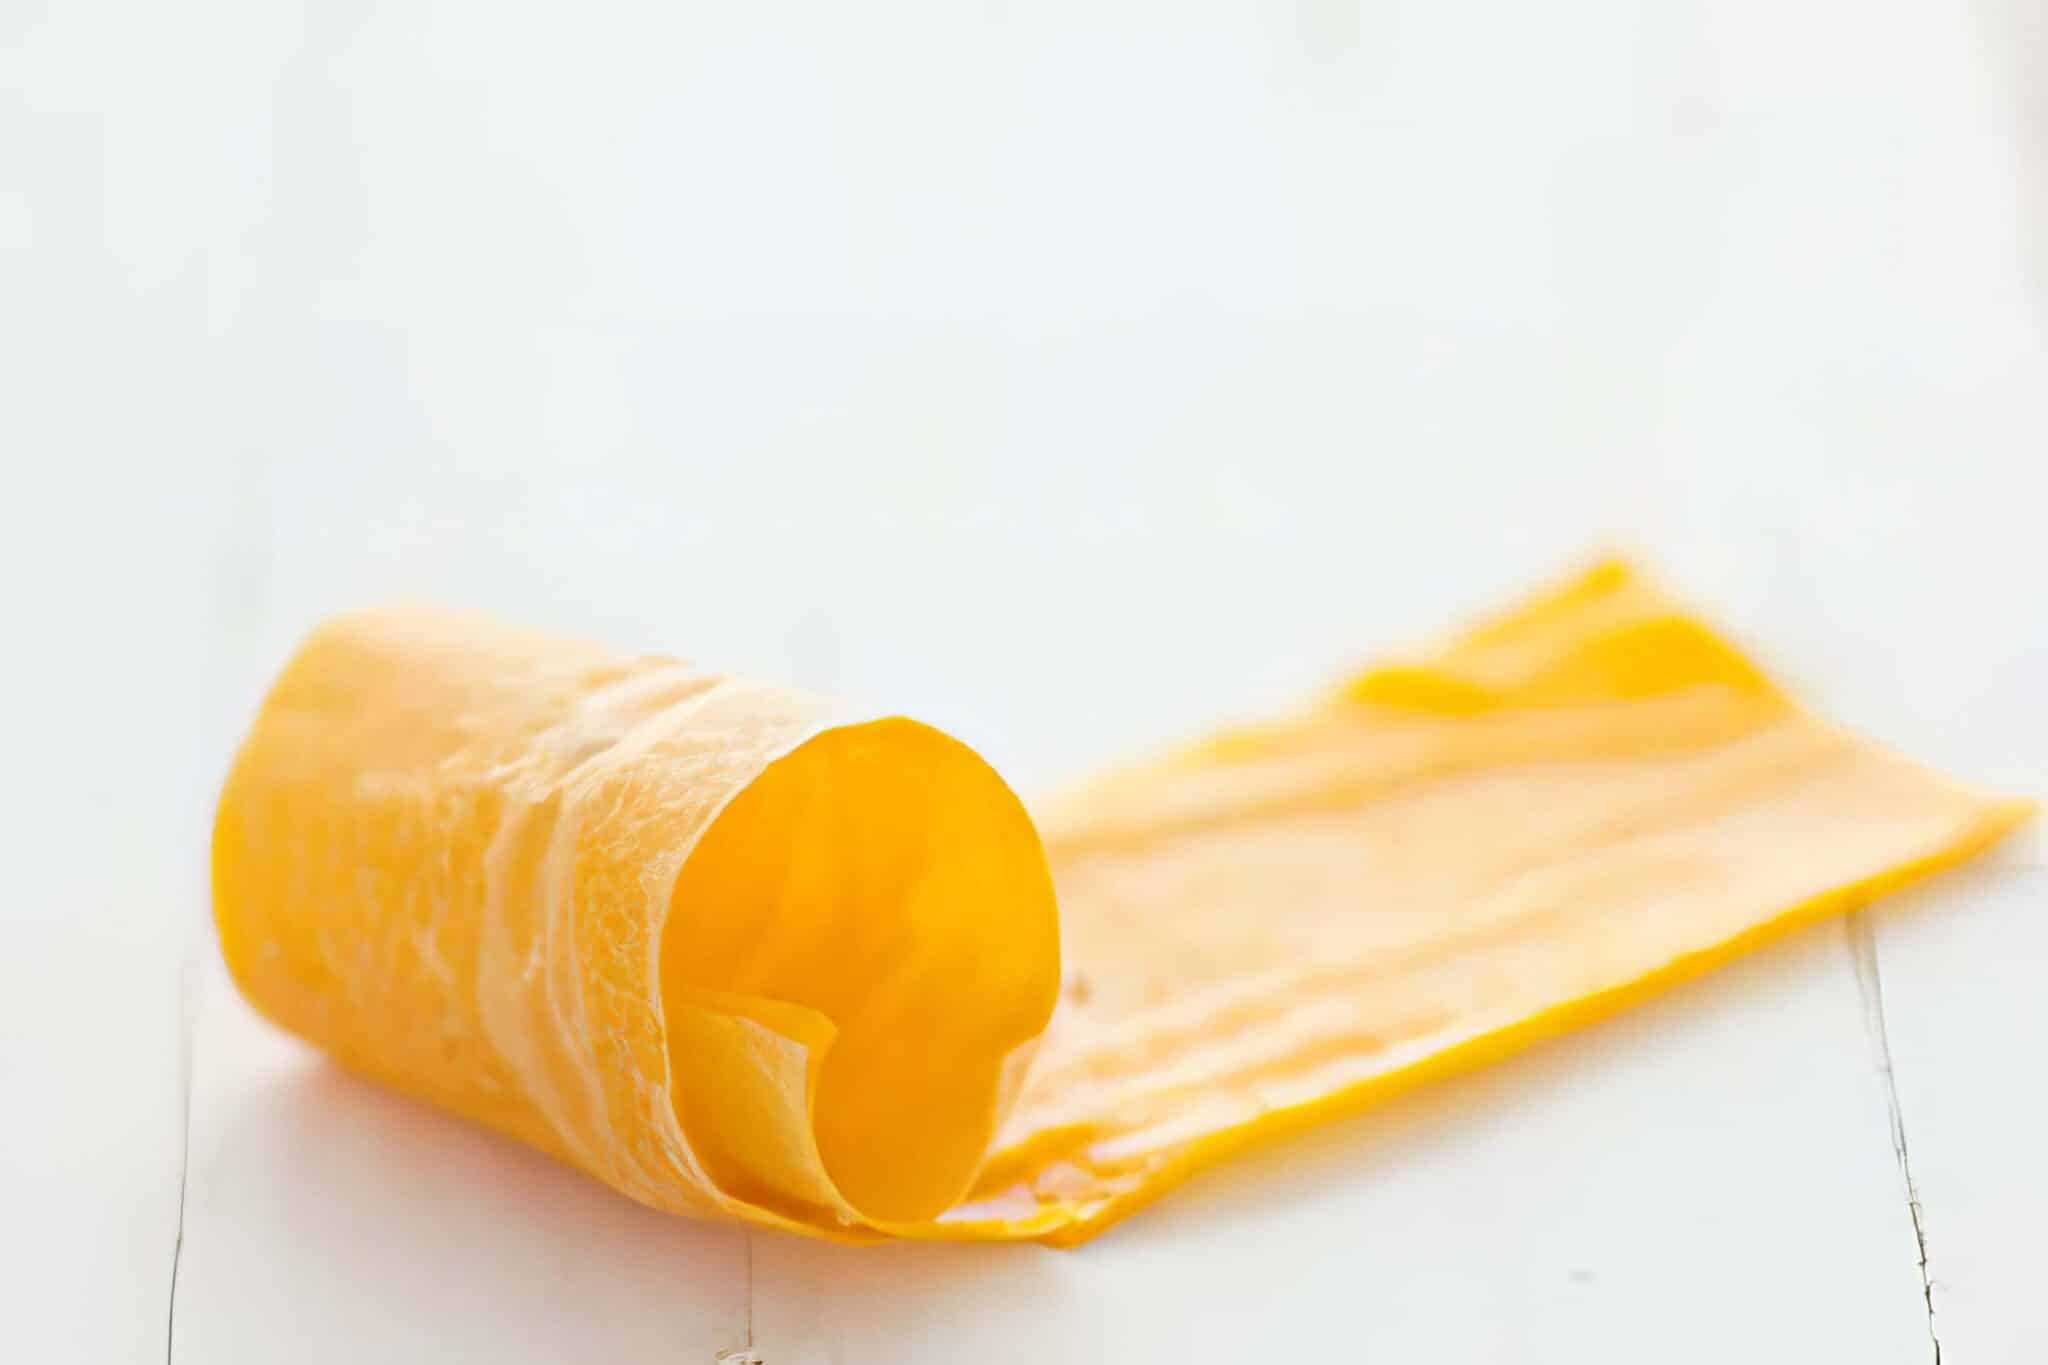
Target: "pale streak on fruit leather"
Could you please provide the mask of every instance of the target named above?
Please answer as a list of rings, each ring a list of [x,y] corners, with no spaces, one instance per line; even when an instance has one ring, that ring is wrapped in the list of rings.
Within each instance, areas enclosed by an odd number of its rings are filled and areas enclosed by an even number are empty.
[[[1176,756],[1100,780],[1040,819],[1060,906],[1057,934],[1039,844],[1001,782],[959,745],[903,720],[841,726],[819,703],[445,614],[371,613],[325,627],[286,670],[236,763],[216,832],[216,911],[233,974],[257,1006],[358,1069],[554,1152],[645,1203],[856,1240],[878,1235],[1078,1243],[1233,1150],[1590,1021],[1783,932],[1982,850],[2029,808],[1977,795],[1806,716],[1734,649],[1618,563],[1608,562],[1407,664],[1375,668],[1295,717],[1227,732]]]

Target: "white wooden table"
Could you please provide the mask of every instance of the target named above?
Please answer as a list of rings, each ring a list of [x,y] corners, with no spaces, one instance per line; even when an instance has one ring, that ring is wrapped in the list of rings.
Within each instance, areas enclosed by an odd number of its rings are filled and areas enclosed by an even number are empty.
[[[1493,603],[1599,545],[1639,550],[1828,713],[1986,786],[2048,795],[2048,51],[2032,0],[1332,3],[684,7],[77,3],[0,16],[0,546],[7,587],[7,890],[0,922],[0,1359],[34,1362],[681,1361],[747,1348],[769,1363],[972,1360],[1891,1361],[2043,1359],[2048,883],[2037,833],[1926,891],[1804,935],[1615,1021],[1220,1170],[1087,1248],[838,1248],[661,1218],[541,1159],[352,1081],[254,1021],[222,984],[204,925],[204,848],[212,794],[238,730],[294,635],[327,610],[396,595],[444,598],[896,706],[958,732],[1028,790],[1229,716],[1282,706],[1366,654]]]

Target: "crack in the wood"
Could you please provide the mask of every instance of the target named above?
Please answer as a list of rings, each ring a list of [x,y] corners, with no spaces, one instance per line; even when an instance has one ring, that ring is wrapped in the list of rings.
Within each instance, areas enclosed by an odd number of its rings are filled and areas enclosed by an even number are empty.
[[[1910,1221],[1914,1237],[1923,1302],[1934,1365],[1941,1365],[1942,1351],[1936,1328],[1934,1302],[1922,1208],[1912,1171],[1906,1127],[1897,1088],[1885,1014],[1882,981],[1873,931],[1864,910],[1858,909],[1847,917],[1846,930],[1865,1010],[1866,1026],[1886,1095],[1891,1143],[1905,1188]]]

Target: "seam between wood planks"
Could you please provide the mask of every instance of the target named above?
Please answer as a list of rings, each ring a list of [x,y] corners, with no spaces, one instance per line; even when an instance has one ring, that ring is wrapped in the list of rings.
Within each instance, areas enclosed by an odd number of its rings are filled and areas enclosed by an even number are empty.
[[[1873,930],[1866,910],[1858,908],[1846,917],[1845,930],[1864,1007],[1866,1029],[1883,1085],[1888,1112],[1890,1141],[1905,1189],[1916,1254],[1928,1335],[1935,1365],[1941,1365],[1942,1351],[1936,1328],[1932,1278],[1929,1273],[1928,1253],[1921,1206],[1911,1166],[1908,1139],[1897,1087],[1884,1010],[1882,979]]]
[[[180,976],[180,1041],[178,1053],[181,1106],[177,1214],[167,1293],[165,1365],[174,1365],[177,1294],[184,1237],[190,1159],[192,1099],[196,1072],[194,1056],[203,972],[200,962],[208,939],[200,926],[190,932]]]

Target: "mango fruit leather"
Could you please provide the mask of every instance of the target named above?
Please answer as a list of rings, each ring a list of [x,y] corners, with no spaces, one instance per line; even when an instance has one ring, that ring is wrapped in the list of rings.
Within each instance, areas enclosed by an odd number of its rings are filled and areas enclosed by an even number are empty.
[[[339,617],[302,644],[265,699],[220,797],[213,847],[214,912],[229,973],[255,1008],[355,1071],[549,1152],[649,1206],[855,1241],[886,1236],[1079,1243],[1229,1152],[1595,1019],[1762,942],[1982,850],[2026,816],[2027,803],[1977,795],[1807,715],[1732,646],[1620,563],[1607,561],[1412,660],[1373,668],[1301,711],[1099,779],[1031,818],[998,776],[965,746],[914,720],[850,716],[828,702],[452,612],[394,608]]]

